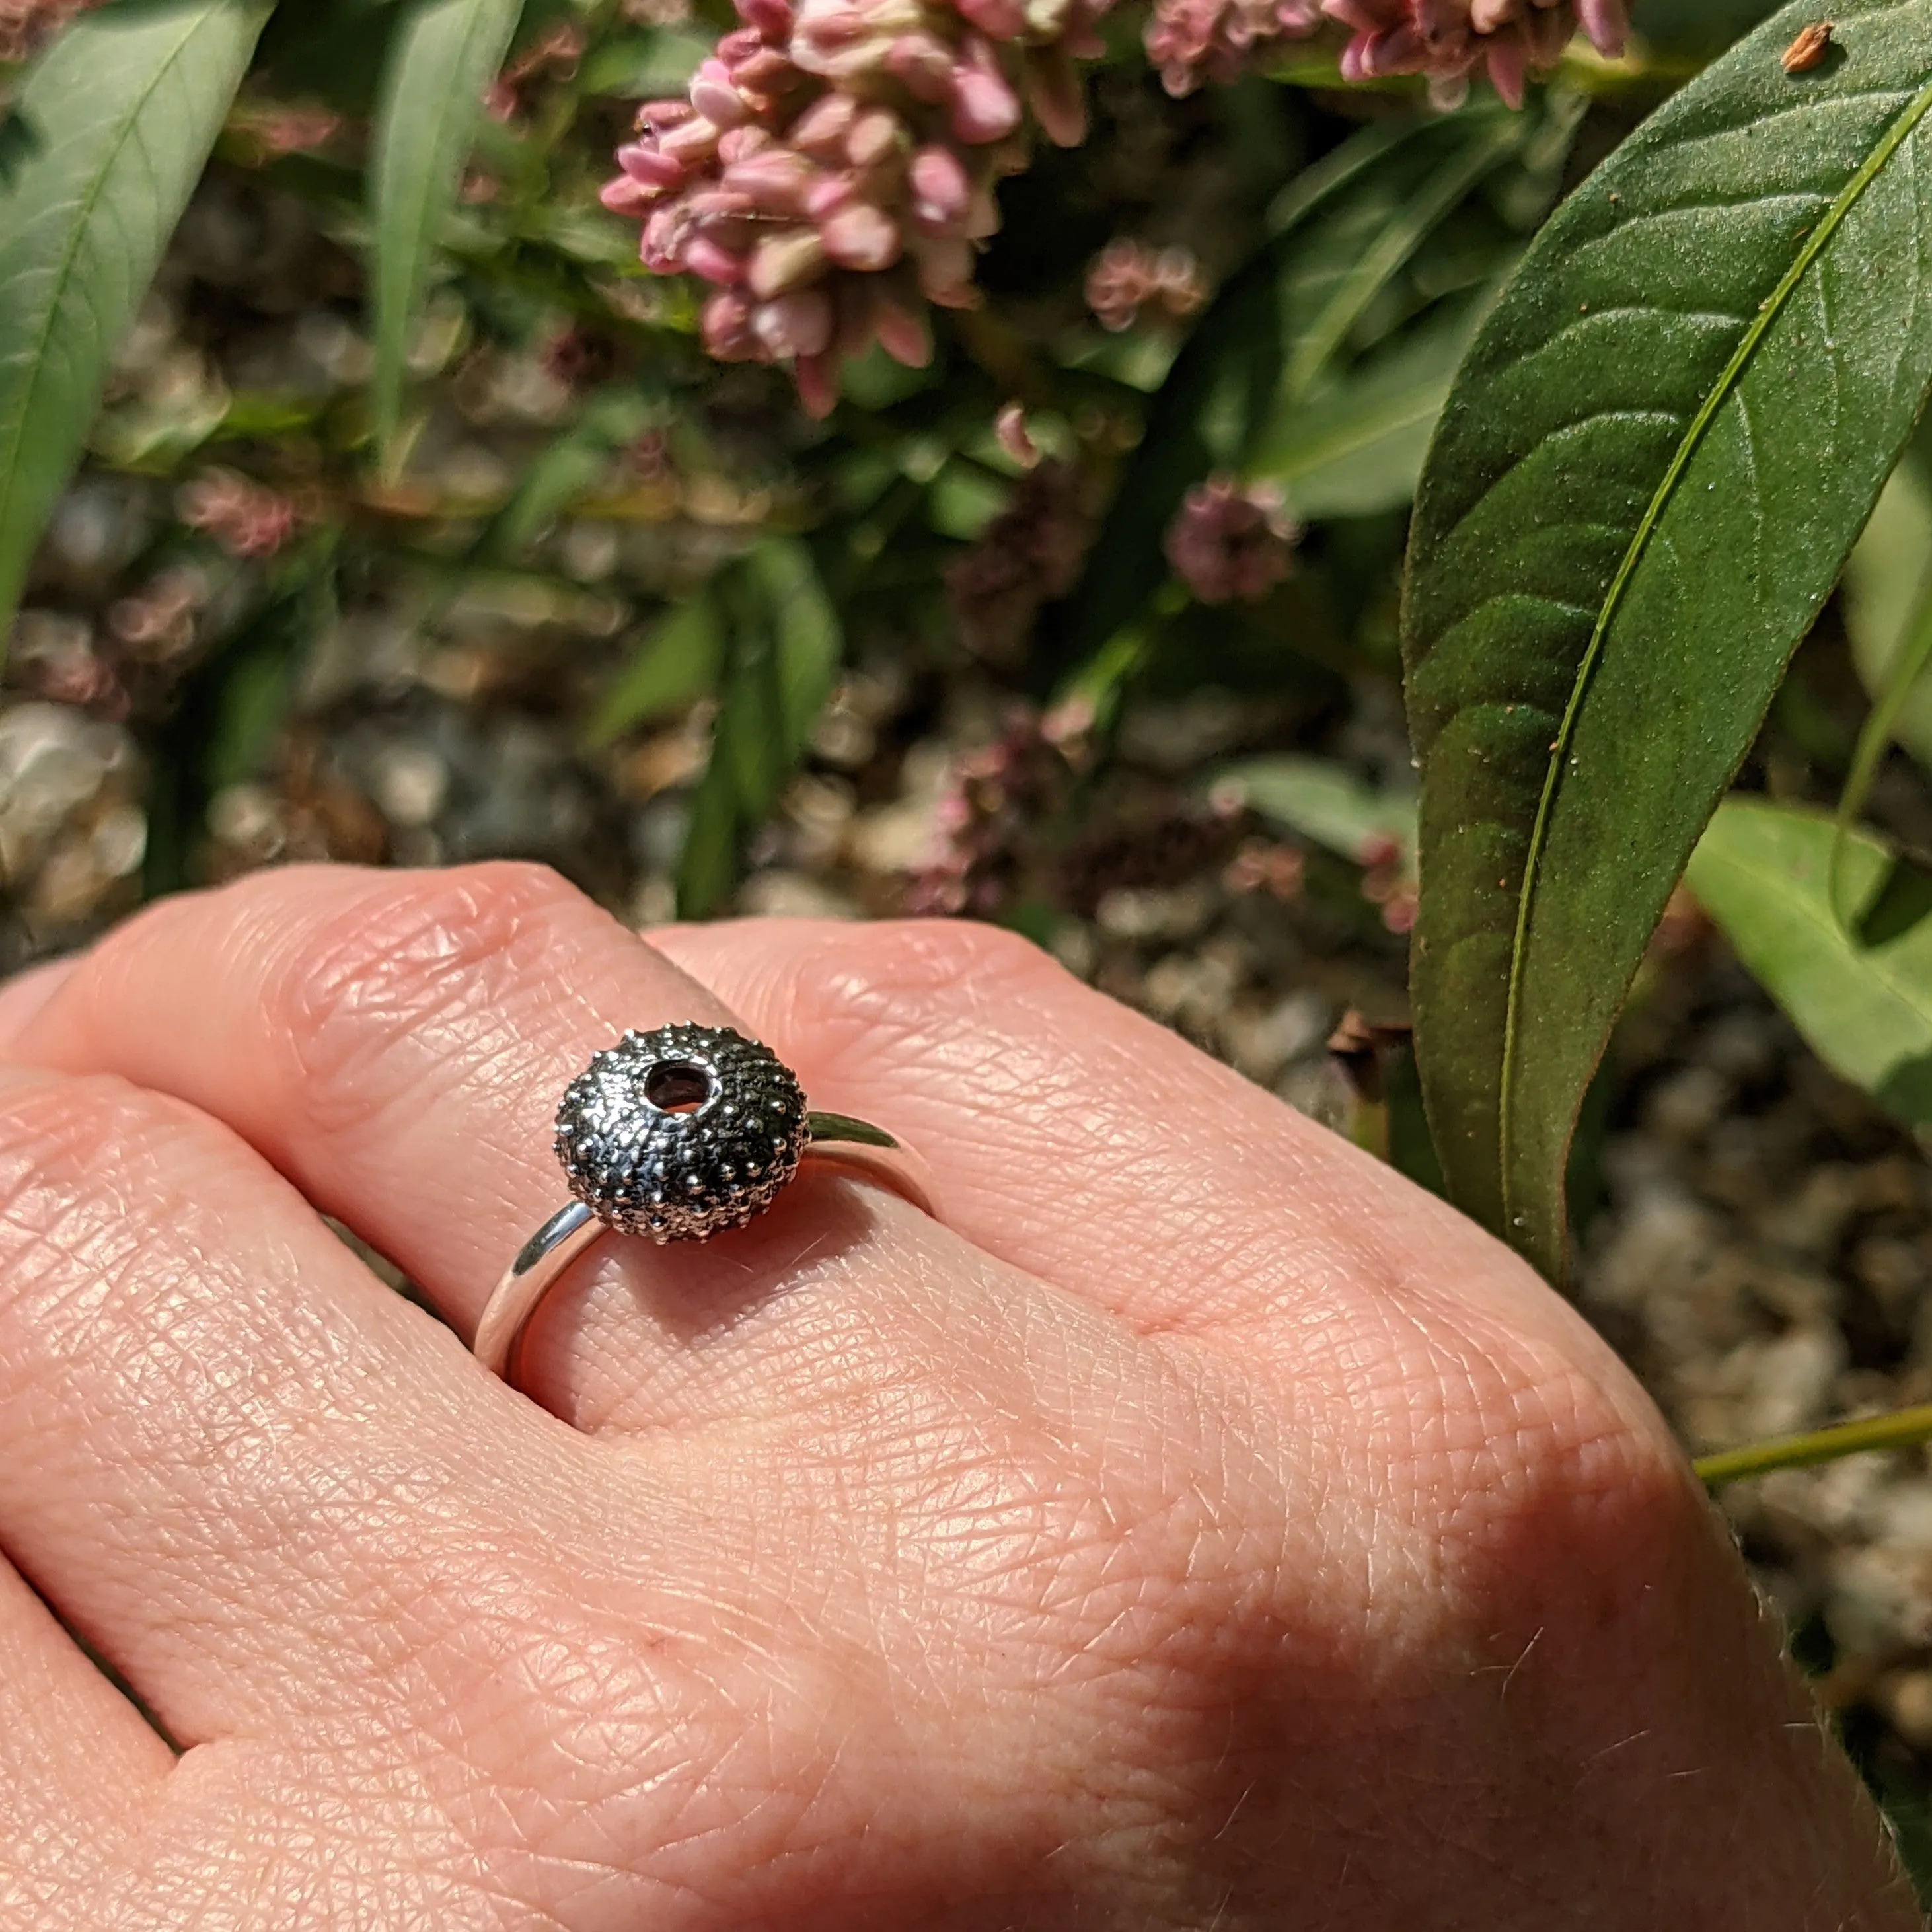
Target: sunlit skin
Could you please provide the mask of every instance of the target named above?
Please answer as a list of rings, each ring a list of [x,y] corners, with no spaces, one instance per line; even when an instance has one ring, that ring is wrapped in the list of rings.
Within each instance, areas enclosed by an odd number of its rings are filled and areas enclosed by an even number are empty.
[[[1851,1774],[1817,1726],[1729,1544],[1652,1407],[1600,1340],[1519,1262],[1444,1206],[1010,938],[962,925],[743,924],[634,936],[543,871],[495,866],[424,874],[292,869],[154,908],[83,958],[0,994],[0,1931],[998,1932],[1260,1928],[1886,1928],[1918,1924]],[[563,1083],[626,1028],[687,1019],[737,1025],[796,1067],[814,1104],[881,1121],[922,1148],[939,1174],[938,1220],[862,1184],[808,1172],[754,1226],[700,1248],[609,1240],[552,1295],[530,1337],[527,1397],[484,1374],[463,1346],[498,1271],[558,1198],[548,1118]],[[394,1260],[449,1325],[384,1287],[324,1224],[329,1214]],[[178,1746],[178,1758],[68,1632],[112,1666]]]

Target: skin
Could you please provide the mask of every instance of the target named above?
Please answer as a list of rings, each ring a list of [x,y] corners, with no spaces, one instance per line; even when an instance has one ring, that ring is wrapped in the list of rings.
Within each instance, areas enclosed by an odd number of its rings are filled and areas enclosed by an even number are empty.
[[[1905,1928],[1918,1924],[1856,1780],[1814,1718],[1723,1533],[1649,1402],[1586,1325],[1505,1251],[1438,1202],[1007,937],[964,926],[758,923],[632,935],[545,872],[500,866],[422,874],[292,869],[153,908],[86,956],[0,997],[0,1931],[391,1932],[1241,1932],[1241,1928]],[[878,1119],[928,1152],[940,1175],[938,1222],[864,1184],[807,1172],[755,1226],[700,1249],[608,1241],[550,1297],[530,1338],[528,1397],[485,1376],[463,1346],[502,1263],[559,1198],[548,1115],[564,1082],[619,1031],[677,1018],[737,1024],[796,1066],[815,1104]],[[403,1268],[448,1325],[386,1288],[323,1222],[331,1215]]]

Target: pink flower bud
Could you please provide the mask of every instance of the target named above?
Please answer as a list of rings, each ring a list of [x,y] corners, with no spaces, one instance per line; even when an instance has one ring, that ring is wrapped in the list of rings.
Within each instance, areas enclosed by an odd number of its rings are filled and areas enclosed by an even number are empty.
[[[818,230],[800,227],[770,236],[759,243],[752,255],[748,282],[754,296],[766,301],[809,283],[823,274],[827,265],[827,248]]]
[[[1628,28],[1624,0],[1577,0],[1578,19],[1583,31],[1596,49],[1607,58],[1617,59],[1624,53]]]
[[[914,153],[908,172],[914,220],[926,232],[935,236],[960,230],[971,207],[974,189],[964,168],[952,150],[940,146],[927,146]]]
[[[616,158],[626,176],[640,185],[655,188],[666,188],[675,186],[682,179],[685,170],[676,160],[655,147],[639,144],[628,144],[618,149]]]
[[[882,211],[869,202],[855,201],[825,220],[819,230],[826,253],[842,267],[868,273],[884,269],[897,260],[902,250],[898,229]]]
[[[714,58],[703,62],[690,84],[690,99],[698,113],[721,130],[736,127],[751,118],[750,111],[739,94],[730,74],[722,62]]]
[[[644,266],[658,273],[676,273],[682,272],[682,250],[688,225],[681,208],[674,206],[656,208],[646,218],[640,234],[640,259]]]
[[[637,124],[640,132],[646,130],[661,134],[693,119],[695,112],[685,100],[660,100],[645,103],[638,110]]]
[[[872,321],[878,339],[889,356],[906,368],[923,368],[931,361],[931,340],[923,319],[883,295],[874,302]]]
[[[836,362],[830,355],[799,357],[794,367],[794,376],[801,404],[814,420],[823,420],[831,414],[837,401],[837,371]]]
[[[1190,489],[1165,536],[1167,560],[1196,598],[1206,604],[1254,601],[1266,595],[1291,572],[1298,530],[1285,514],[1279,494],[1264,484],[1244,489],[1232,476],[1216,475]]]
[[[1029,50],[1025,60],[1028,98],[1042,129],[1055,145],[1070,148],[1079,146],[1085,138],[1087,127],[1086,110],[1080,82],[1072,62],[1062,48],[1051,46]]]
[[[1498,37],[1496,44],[1487,51],[1486,62],[1490,77],[1498,95],[1512,108],[1520,109],[1525,98],[1527,63],[1522,42],[1513,38]]]
[[[780,46],[789,38],[794,26],[794,11],[788,0],[736,0],[736,10],[740,18],[769,42]]]
[[[735,80],[742,63],[770,52],[766,38],[754,28],[740,28],[723,35],[715,45],[714,58],[723,64]]]
[[[1400,74],[1426,76],[1432,97],[1444,102],[1460,94],[1472,75],[1485,71],[1505,100],[1520,100],[1528,75],[1549,71],[1579,27],[1600,51],[1612,57],[1622,51],[1628,26],[1626,0],[1272,0],[1276,19],[1243,42],[1228,23],[1244,14],[1255,0],[1156,0],[1156,23],[1148,29],[1150,50],[1157,32],[1171,33],[1182,11],[1204,8],[1220,22],[1208,34],[1220,46],[1222,66],[1238,65],[1250,45],[1257,50],[1317,15],[1351,29],[1341,63],[1344,78],[1364,80]],[[1184,70],[1180,92],[1203,72],[1225,79],[1214,58],[1184,50],[1176,58]]]
[[[992,59],[989,48],[985,62],[957,64],[953,70],[950,124],[956,138],[969,145],[982,145],[1004,139],[1018,127],[1022,114],[1019,100]]]
[[[751,326],[761,344],[776,359],[815,356],[823,354],[830,344],[835,316],[831,298],[822,288],[794,291],[760,306],[752,313]]]
[[[756,352],[758,344],[751,329],[751,304],[740,290],[724,290],[706,300],[700,314],[700,337],[707,352],[722,361],[745,360]]]
[[[998,232],[1000,217],[990,186],[983,184],[975,188],[966,218],[964,232],[969,239],[983,240]]]
[[[995,440],[1004,452],[1022,469],[1032,470],[1040,461],[1040,452],[1028,432],[1024,406],[1016,400],[1006,404],[996,416],[994,428]]]
[[[807,195],[820,176],[806,157],[788,148],[772,146],[726,166],[722,178],[725,188],[742,194],[759,212],[772,216],[795,216],[806,212]]]
[[[809,190],[806,200],[805,212],[814,222],[822,222],[854,200],[857,191],[856,180],[850,173],[820,176]]]
[[[732,286],[746,279],[747,266],[745,256],[730,250],[716,238],[699,234],[692,238],[684,247],[682,266],[704,280],[721,286]]]
[[[850,94],[836,92],[826,94],[806,110],[792,125],[788,135],[790,144],[818,160],[843,162],[845,139],[858,112],[856,103]]]
[[[919,286],[927,299],[943,308],[968,308],[976,305],[977,297],[972,284],[973,251],[966,241],[953,237],[921,242],[917,259]]]
[[[796,20],[792,39],[794,58],[809,70],[829,74],[836,70],[842,58],[856,46],[872,37],[866,14],[857,6],[845,4],[845,0],[806,0]]]
[[[704,165],[714,156],[721,132],[716,125],[704,117],[694,117],[691,120],[666,132],[659,140],[662,152],[687,168]]]
[[[958,11],[968,22],[994,41],[1017,40],[1027,34],[1029,22],[1019,0],[953,0]]]
[[[716,240],[723,238],[718,232],[719,224],[733,218],[756,212],[758,206],[751,195],[722,186],[694,191],[686,198],[684,206],[691,218]]]
[[[845,157],[854,167],[862,170],[876,166],[899,150],[903,128],[897,116],[886,109],[872,109],[859,115],[848,134],[844,143]]]
[[[886,69],[916,100],[928,106],[943,105],[950,94],[952,57],[950,50],[932,34],[920,32],[902,35],[892,43],[884,59]]]
[[[606,184],[599,191],[599,200],[604,207],[614,214],[633,218],[640,217],[647,209],[657,190],[646,188],[626,173]]]
[[[774,48],[766,48],[734,64],[734,80],[748,99],[770,104],[773,98],[796,78],[797,70],[782,52]]]

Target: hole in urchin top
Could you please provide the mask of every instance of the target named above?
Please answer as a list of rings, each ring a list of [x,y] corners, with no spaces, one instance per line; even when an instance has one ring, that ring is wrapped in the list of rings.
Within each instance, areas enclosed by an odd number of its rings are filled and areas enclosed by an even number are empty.
[[[660,1112],[686,1114],[695,1112],[712,1098],[714,1090],[713,1077],[706,1069],[687,1060],[665,1060],[653,1065],[644,1078],[644,1090],[646,1099]]]

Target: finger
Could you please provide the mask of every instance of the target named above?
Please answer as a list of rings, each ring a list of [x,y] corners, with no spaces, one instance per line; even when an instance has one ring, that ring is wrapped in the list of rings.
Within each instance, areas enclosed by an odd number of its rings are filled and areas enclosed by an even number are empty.
[[[888,1124],[925,1151],[943,1177],[948,1222],[986,1251],[1106,1306],[1145,1332],[1210,1333],[1304,1354],[1327,1313],[1360,1331],[1361,1300],[1462,1300],[1514,1329],[1609,1360],[1591,1331],[1505,1250],[1444,1203],[1150,1021],[1087,987],[1023,939],[986,926],[938,920],[884,924],[775,920],[661,928],[652,945],[709,987],[796,1069],[809,1091],[834,1088],[850,1111]]]
[[[373,1683],[394,1633],[420,1612],[409,1596],[412,1538],[427,1534],[529,1436],[532,1413],[481,1373],[443,1328],[380,1285],[277,1174],[226,1130],[181,1104],[116,1081],[0,1069],[0,1542],[65,1622],[120,1672],[172,1736],[186,1744],[266,1722],[284,1708],[334,1708],[346,1682]]]
[[[76,962],[63,958],[31,968],[0,984],[0,1054],[10,1051],[12,1043],[74,970]]]
[[[176,1762],[172,1750],[86,1656],[10,1567],[0,1561],[0,1928],[9,1932],[37,1932],[56,1919],[58,1906],[98,1888],[112,1865],[112,1850],[130,1834]]]
[[[16,1050],[64,1070],[105,1070],[191,1102],[245,1136],[312,1200],[400,1266],[466,1335],[503,1267],[567,1194],[551,1148],[554,1108],[567,1081],[624,1030],[677,1019],[733,1024],[730,1011],[548,870],[496,865],[422,874],[294,868],[156,907],[102,943],[29,1024]],[[902,1202],[872,1193],[859,1210],[836,1207],[850,1186],[817,1175],[795,1184],[771,1214],[714,1249],[656,1250],[639,1241],[607,1244],[550,1300],[525,1352],[525,1385],[583,1427],[614,1420],[639,1389],[668,1390],[672,1358],[733,1341],[776,1281],[796,1287],[815,1268],[825,1293],[871,1250],[878,1228],[920,1218]],[[836,1090],[813,1104],[838,1108]]]

